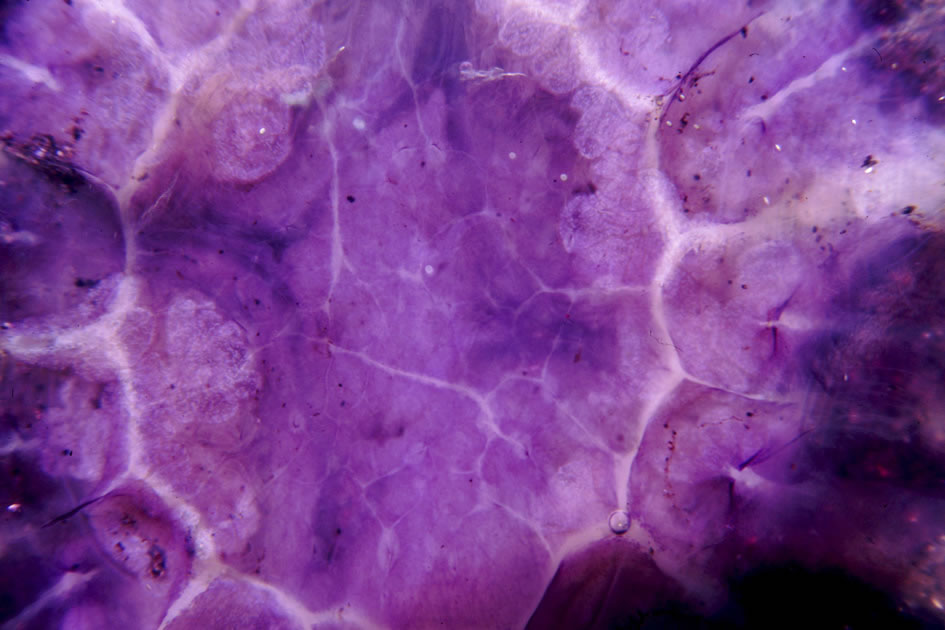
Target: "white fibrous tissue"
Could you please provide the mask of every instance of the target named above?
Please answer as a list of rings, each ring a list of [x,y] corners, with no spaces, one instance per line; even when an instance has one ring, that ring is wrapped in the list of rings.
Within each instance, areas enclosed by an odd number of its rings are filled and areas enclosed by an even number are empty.
[[[415,630],[945,628],[945,14],[939,2],[911,0],[692,2],[685,0],[422,0],[416,3],[200,0],[17,0],[0,3],[0,628],[31,630]]]

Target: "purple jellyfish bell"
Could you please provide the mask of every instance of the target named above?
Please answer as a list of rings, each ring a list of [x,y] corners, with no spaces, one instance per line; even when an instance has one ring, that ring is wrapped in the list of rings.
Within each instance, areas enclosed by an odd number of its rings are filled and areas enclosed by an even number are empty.
[[[945,4],[940,0],[532,0],[329,0],[0,0],[0,630],[600,630],[945,628]]]

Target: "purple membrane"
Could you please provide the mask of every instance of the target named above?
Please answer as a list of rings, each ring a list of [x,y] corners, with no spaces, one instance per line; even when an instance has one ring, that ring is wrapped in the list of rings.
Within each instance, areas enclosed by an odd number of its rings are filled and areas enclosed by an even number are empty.
[[[936,0],[704,2],[688,0],[453,0],[420,2],[6,0],[0,9],[0,629],[283,630],[730,628],[941,628],[945,623],[945,7]]]

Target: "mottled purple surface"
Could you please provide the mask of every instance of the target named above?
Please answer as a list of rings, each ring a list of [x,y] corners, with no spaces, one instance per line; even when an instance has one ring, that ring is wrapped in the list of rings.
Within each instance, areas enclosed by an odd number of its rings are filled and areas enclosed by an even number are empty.
[[[941,1],[439,0],[433,2],[205,0],[5,0],[0,10],[0,629],[281,630],[731,628],[936,628],[945,624],[945,6]]]

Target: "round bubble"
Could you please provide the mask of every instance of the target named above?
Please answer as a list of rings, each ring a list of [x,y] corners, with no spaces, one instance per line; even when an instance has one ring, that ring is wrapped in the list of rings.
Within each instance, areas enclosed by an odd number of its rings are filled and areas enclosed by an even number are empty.
[[[617,510],[612,513],[609,518],[609,526],[612,532],[616,534],[621,535],[628,531],[630,526],[630,522],[628,514],[622,510]]]

